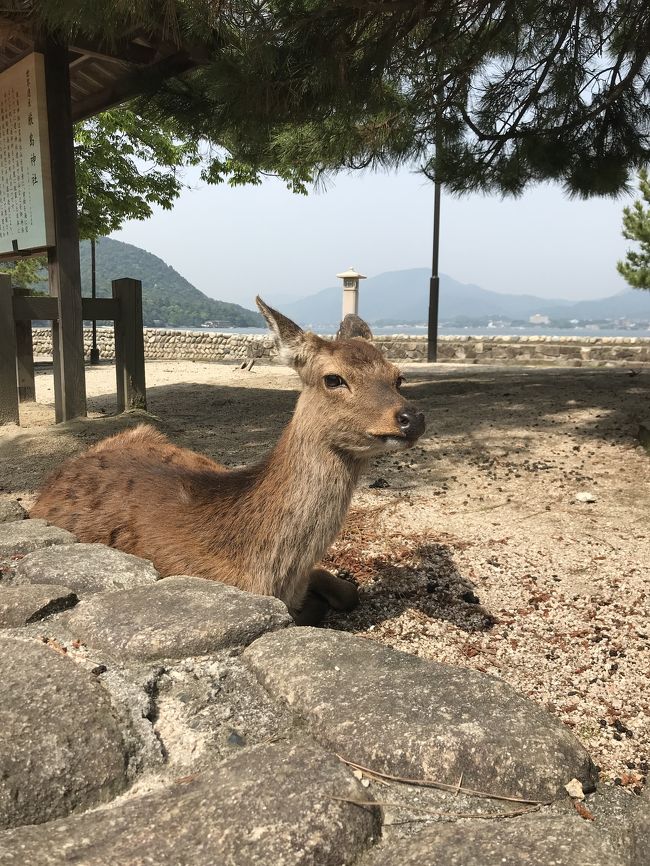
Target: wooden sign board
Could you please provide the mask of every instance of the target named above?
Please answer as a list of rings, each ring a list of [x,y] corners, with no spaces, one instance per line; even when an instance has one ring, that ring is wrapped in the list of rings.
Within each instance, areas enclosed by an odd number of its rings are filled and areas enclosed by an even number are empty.
[[[32,53],[0,74],[0,258],[11,258],[17,255],[44,249],[55,244],[45,85],[44,62],[42,54]]]

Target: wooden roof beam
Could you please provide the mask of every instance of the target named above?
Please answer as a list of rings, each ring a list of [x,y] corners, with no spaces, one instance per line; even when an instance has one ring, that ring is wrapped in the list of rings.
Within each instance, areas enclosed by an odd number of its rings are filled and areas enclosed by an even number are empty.
[[[140,65],[149,65],[157,57],[157,48],[137,42],[123,42],[110,47],[97,41],[86,38],[82,39],[77,38],[68,46],[70,51],[86,56],[110,62],[121,63],[125,62]]]
[[[136,71],[131,75],[116,82],[102,91],[74,101],[72,107],[73,121],[78,122],[100,112],[116,106],[133,98],[142,93],[143,80],[160,80],[182,74],[196,67],[197,63],[183,52],[163,59],[160,62]]]

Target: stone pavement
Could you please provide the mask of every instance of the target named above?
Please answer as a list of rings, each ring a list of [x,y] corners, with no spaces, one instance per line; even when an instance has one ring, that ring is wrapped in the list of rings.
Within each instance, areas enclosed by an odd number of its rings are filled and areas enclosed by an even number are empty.
[[[295,628],[282,602],[184,575],[160,580],[151,564],[103,546],[77,544],[69,534],[40,521],[22,520],[18,509],[7,505],[0,528],[0,671],[4,692],[0,720],[0,865],[141,864],[254,866],[258,864],[473,866],[499,864],[643,866],[650,850],[650,798],[598,787],[596,767],[572,732],[497,678],[424,660],[337,630]],[[564,790],[573,779],[573,798]]]

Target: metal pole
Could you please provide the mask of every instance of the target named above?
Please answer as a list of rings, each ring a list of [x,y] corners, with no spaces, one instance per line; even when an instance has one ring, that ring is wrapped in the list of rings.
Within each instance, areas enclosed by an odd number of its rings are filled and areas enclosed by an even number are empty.
[[[91,295],[93,299],[96,298],[96,243],[93,237],[90,242],[91,244]],[[90,364],[99,364],[99,351],[97,345],[97,340],[96,319],[92,319],[92,345],[90,353]]]
[[[430,279],[429,304],[427,357],[429,362],[437,362],[438,324],[439,298],[440,279],[439,274],[439,252],[441,184],[438,180],[434,182],[434,210],[432,256],[432,275]]]

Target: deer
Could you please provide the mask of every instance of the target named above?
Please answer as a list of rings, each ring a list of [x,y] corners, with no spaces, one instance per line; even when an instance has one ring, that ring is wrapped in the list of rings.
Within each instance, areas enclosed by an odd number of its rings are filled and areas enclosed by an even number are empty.
[[[257,297],[255,301],[272,331],[280,360],[295,369],[303,385],[291,418],[271,452],[258,463],[240,468],[227,468],[208,457],[173,444],[151,425],[143,424],[104,439],[79,456],[69,459],[44,483],[30,514],[68,530],[81,542],[102,543],[151,561],[162,576],[185,574],[222,582],[255,594],[280,597],[298,625],[318,625],[331,610],[349,612],[359,603],[357,586],[318,565],[342,528],[355,487],[371,458],[413,447],[425,430],[424,416],[399,392],[405,377],[366,336],[373,337],[366,323],[359,319],[361,336],[327,339],[304,329]]]

